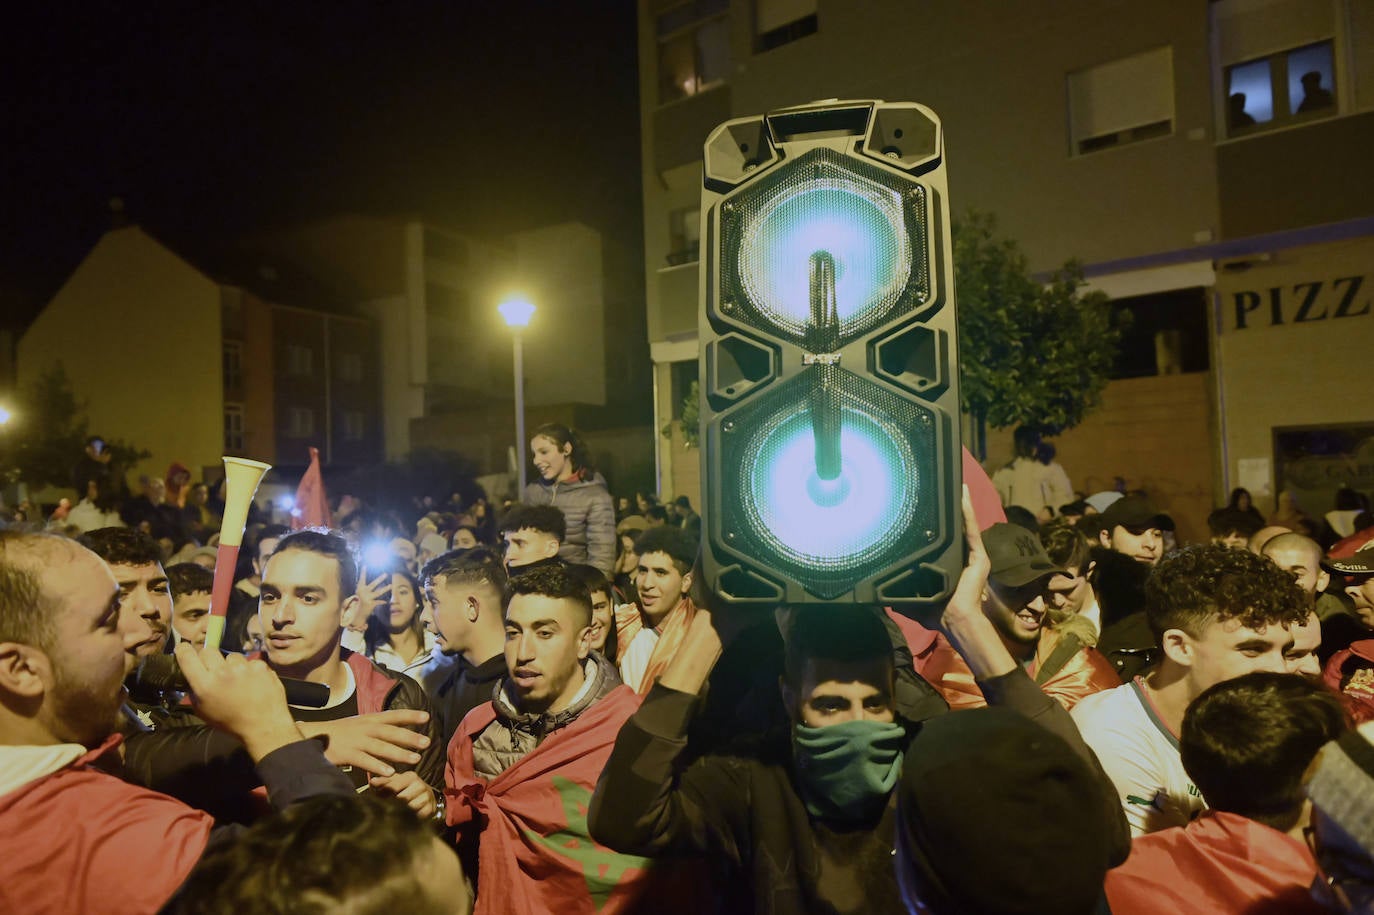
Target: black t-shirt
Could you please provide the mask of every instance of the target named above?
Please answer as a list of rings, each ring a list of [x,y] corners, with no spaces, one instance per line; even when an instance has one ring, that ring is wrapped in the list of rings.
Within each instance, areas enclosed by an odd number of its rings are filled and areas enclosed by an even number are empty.
[[[336,705],[324,708],[310,708],[295,706],[289,707],[293,718],[298,721],[311,722],[332,721],[350,717],[356,717],[359,713],[356,686],[345,700]],[[368,784],[368,775],[366,771],[348,766],[339,767],[353,782],[355,789],[362,788]]]

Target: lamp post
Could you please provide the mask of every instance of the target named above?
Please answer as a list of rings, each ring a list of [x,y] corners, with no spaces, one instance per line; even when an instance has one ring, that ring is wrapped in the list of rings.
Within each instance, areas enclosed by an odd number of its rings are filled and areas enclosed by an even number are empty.
[[[536,307],[523,298],[512,298],[498,305],[498,310],[513,333],[513,348],[516,438],[515,449],[518,473],[519,497],[523,499],[523,492],[526,485],[526,463],[523,453],[525,435],[524,422],[523,359],[522,330],[528,326]]]

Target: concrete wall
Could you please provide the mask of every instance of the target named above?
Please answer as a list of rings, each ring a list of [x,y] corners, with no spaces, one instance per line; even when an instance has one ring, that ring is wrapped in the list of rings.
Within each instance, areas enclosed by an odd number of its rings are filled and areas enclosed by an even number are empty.
[[[140,473],[164,474],[170,462],[179,461],[194,469],[219,465],[222,452],[221,294],[218,286],[137,227],[126,227],[106,233],[25,333],[18,346],[17,373],[20,385],[28,383],[61,362],[78,397],[86,400],[91,433],[127,440],[152,452],[152,456],[129,473],[132,480]],[[12,431],[22,435],[22,424]]]

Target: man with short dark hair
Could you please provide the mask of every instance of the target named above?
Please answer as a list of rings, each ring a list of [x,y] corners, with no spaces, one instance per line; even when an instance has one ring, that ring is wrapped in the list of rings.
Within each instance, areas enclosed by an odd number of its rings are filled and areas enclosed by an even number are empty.
[[[340,646],[343,619],[356,603],[357,564],[345,539],[329,531],[305,530],[283,537],[263,569],[259,615],[264,631],[264,661],[279,676],[328,685],[329,701],[323,708],[290,707],[303,734],[328,737],[326,756],[345,768],[356,788],[369,788],[401,797],[421,815],[431,815],[437,807],[435,792],[442,784],[443,748],[428,702],[418,684]],[[183,727],[163,735],[146,735],[131,744],[128,765],[129,776],[143,785],[163,789],[212,808],[217,814],[250,821],[255,813],[248,793],[253,787],[238,745],[203,728]],[[208,770],[218,774],[213,778],[196,778],[195,773]]]
[[[113,573],[118,584],[120,609],[119,628],[124,638],[126,655],[126,674],[132,672],[139,659],[164,652],[172,620],[172,600],[158,545],[148,533],[136,529],[111,527],[92,531],[80,537],[80,542],[103,560]]]
[[[168,915],[295,915],[306,912],[347,912],[353,915],[464,915],[472,910],[470,888],[453,850],[402,804],[365,793],[349,797],[323,797],[303,801],[278,815],[262,819],[233,843],[207,854],[191,874]]]
[[[688,731],[705,684],[723,651],[713,611],[698,609],[681,648],[621,732],[592,800],[589,816],[593,836],[628,854],[707,856],[744,910],[766,915],[899,912],[901,903],[893,861],[895,814],[891,796],[915,719],[896,680],[893,645],[877,608],[840,605],[810,605],[793,609],[782,621],[785,661],[779,688],[787,719],[758,738],[751,752],[711,752],[693,759]],[[1096,795],[1083,798],[1083,809],[1103,816],[1102,856],[1108,865],[1122,860],[1128,852],[1125,825],[1109,798],[1110,789],[1063,708],[1037,689],[1006,649],[981,608],[989,564],[966,491],[963,508],[971,558],[940,621],[951,642],[967,660],[990,703],[1007,706],[1060,735],[1096,774]]]
[[[1249,541],[1264,525],[1254,514],[1226,507],[1213,510],[1207,518],[1211,542],[1236,549],[1248,549]]]
[[[194,648],[199,649],[204,645],[208,626],[210,601],[213,585],[214,572],[192,561],[171,566],[165,570],[173,606],[172,623],[173,631],[178,640],[191,643]]]
[[[167,902],[210,842],[224,837],[212,834],[213,819],[165,795],[136,787],[107,773],[120,765],[113,725],[121,701],[126,665],[126,641],[120,630],[120,590],[107,564],[81,545],[57,537],[0,531],[0,822],[0,911],[47,913],[155,912]],[[351,794],[351,786],[322,758],[319,743],[305,740],[289,714],[280,682],[261,664],[180,645],[176,656],[191,687],[198,715],[241,740],[275,804],[281,807],[317,793]]]
[[[636,538],[635,549],[638,559],[634,580],[638,602],[616,608],[617,662],[622,680],[638,693],[645,693],[667,666],[683,640],[696,609],[689,595],[697,546],[695,540],[677,528],[660,525],[648,529]]]
[[[606,574],[596,567],[587,564],[571,563],[567,568],[587,587],[592,604],[593,624],[590,647],[615,663],[617,642],[616,637],[614,594],[613,588]]]
[[[1198,913],[1270,911],[1292,913],[1325,911],[1308,896],[1318,869],[1303,837],[1311,819],[1303,791],[1303,776],[1323,744],[1339,738],[1348,728],[1339,698],[1321,687],[1289,674],[1256,672],[1214,685],[1192,702],[1184,718],[1180,740],[1181,761],[1209,807],[1190,823],[1137,838],[1128,861],[1108,874],[1105,885],[1114,915],[1152,915],[1157,912]]]
[[[498,532],[505,545],[505,561],[507,568],[512,569],[555,560],[566,534],[566,520],[561,509],[551,505],[531,505],[516,503],[503,515],[498,526]]]
[[[1178,755],[1178,735],[1187,705],[1211,685],[1254,671],[1285,672],[1285,655],[1294,643],[1290,627],[1306,619],[1306,599],[1289,574],[1255,554],[1215,545],[1183,547],[1159,562],[1147,582],[1147,618],[1157,644],[1162,647],[1162,659],[1148,673],[1117,688],[1088,697],[1073,709],[1073,718],[1118,788],[1119,798],[1135,836],[1186,823],[1204,806]]]
[[[1322,671],[1319,655],[1322,639],[1321,621],[1316,609],[1317,595],[1329,585],[1329,575],[1320,565],[1322,554],[1320,546],[1313,540],[1301,534],[1289,532],[1275,536],[1263,546],[1262,555],[1290,573],[1308,599],[1310,609],[1305,620],[1301,625],[1293,627],[1294,644],[1286,659],[1289,673],[1297,673],[1314,681],[1320,678]]]
[[[1099,517],[1101,545],[1145,564],[1152,565],[1158,562],[1164,551],[1164,531],[1174,531],[1174,522],[1168,514],[1156,510],[1150,501],[1143,495],[1128,495],[1112,503]]]
[[[620,727],[637,705],[636,696],[620,683],[613,665],[590,650],[591,609],[586,587],[562,565],[546,565],[510,578],[505,613],[505,660],[508,671],[490,701],[468,713],[449,747],[446,777],[447,823],[458,828],[458,847],[466,869],[478,877],[477,915],[498,912],[592,911],[611,914],[634,910],[648,871],[644,860],[618,854],[594,843],[587,831],[586,808]]]
[[[430,561],[420,573],[426,599],[422,620],[435,636],[439,652],[420,673],[420,681],[427,691],[439,724],[443,745],[446,749],[466,713],[490,700],[496,684],[506,674],[503,594],[508,577],[499,555],[488,547],[449,551]]]

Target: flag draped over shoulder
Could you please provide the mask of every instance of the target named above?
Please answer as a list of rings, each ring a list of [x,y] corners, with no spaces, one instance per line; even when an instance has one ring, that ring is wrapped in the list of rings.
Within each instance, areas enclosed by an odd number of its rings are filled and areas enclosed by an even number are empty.
[[[446,776],[447,823],[452,827],[475,822],[479,828],[477,915],[611,915],[632,910],[650,878],[645,858],[620,854],[595,843],[588,835],[587,818],[591,796],[621,727],[639,705],[639,698],[623,684],[590,706],[567,727],[553,732],[534,750],[489,783],[474,773],[473,739],[497,719],[491,702],[475,709],[465,717],[450,746]]]
[[[291,529],[298,530],[314,527],[333,527],[333,522],[322,477],[318,448],[309,447],[310,463],[298,486],[293,509],[291,513]]]

